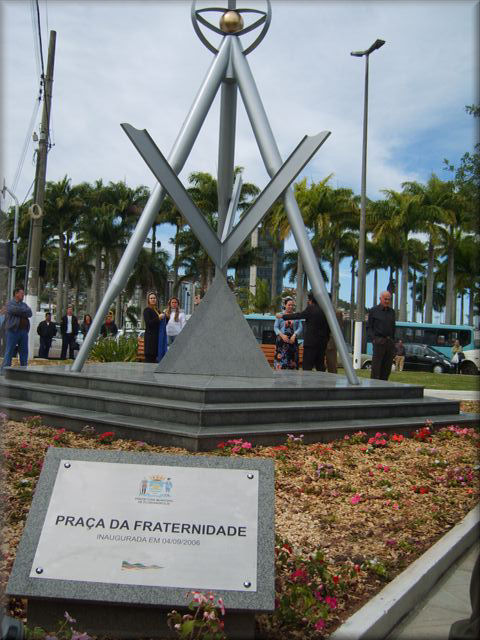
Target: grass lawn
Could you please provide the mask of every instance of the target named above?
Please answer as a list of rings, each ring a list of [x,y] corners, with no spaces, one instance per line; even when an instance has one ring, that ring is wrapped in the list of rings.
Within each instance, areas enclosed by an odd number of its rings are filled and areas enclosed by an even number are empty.
[[[388,381],[408,384],[419,385],[431,389],[457,390],[480,391],[480,376],[469,375],[439,374],[424,372],[405,371],[401,372],[392,372]],[[355,370],[358,376],[364,378],[370,378],[370,370]],[[339,368],[338,373],[344,375],[344,370]]]

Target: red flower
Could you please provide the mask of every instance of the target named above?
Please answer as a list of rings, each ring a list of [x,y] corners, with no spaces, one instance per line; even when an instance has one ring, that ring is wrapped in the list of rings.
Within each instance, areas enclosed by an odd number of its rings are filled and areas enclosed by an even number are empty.
[[[339,582],[340,578],[338,575],[334,575],[336,576],[333,576],[333,581],[336,586]]]
[[[298,569],[290,575],[290,579],[296,582],[307,582],[308,580],[308,576],[307,572],[303,569]]]
[[[115,437],[115,433],[113,432],[104,432],[98,436],[98,440],[101,441],[106,441],[111,440]]]

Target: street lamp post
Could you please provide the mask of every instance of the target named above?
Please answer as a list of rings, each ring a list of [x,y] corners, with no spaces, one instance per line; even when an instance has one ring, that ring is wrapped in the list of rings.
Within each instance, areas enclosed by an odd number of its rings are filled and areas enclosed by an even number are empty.
[[[365,57],[365,78],[364,101],[363,136],[362,153],[361,199],[361,209],[359,233],[358,269],[357,286],[357,299],[355,329],[354,340],[354,359],[353,364],[355,369],[361,368],[362,334],[365,315],[365,284],[366,274],[365,255],[366,233],[366,179],[367,157],[367,133],[368,111],[368,89],[369,67],[369,55],[374,51],[385,45],[385,40],[377,39],[367,50],[351,52],[351,55],[357,57]]]

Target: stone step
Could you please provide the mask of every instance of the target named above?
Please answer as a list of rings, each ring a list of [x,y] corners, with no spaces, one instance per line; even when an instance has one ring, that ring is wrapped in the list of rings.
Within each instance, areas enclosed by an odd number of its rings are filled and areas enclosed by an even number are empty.
[[[43,416],[44,423],[54,427],[63,427],[80,432],[85,425],[96,427],[98,433],[105,431],[113,431],[119,437],[168,446],[182,447],[192,451],[206,451],[215,449],[219,441],[240,437],[257,445],[276,445],[286,442],[285,423],[260,424],[256,423],[233,427],[203,427],[156,421],[137,417],[115,415],[59,405],[25,401],[11,398],[2,398],[2,408],[10,418],[20,420],[28,416],[39,414]],[[361,430],[371,434],[377,431],[408,435],[414,430],[424,425],[425,419],[431,419],[434,428],[451,425],[466,426],[478,425],[479,415],[460,413],[437,415],[426,413],[422,416],[390,417],[386,418],[337,420],[304,423],[294,422],[288,425],[288,433],[304,434],[304,442],[327,442]]]
[[[296,400],[283,398],[281,402],[254,402],[214,404],[131,395],[49,384],[18,382],[9,377],[0,387],[0,395],[33,403],[50,404],[116,415],[139,417],[156,421],[179,423],[194,426],[244,426],[253,423],[303,423],[313,421],[387,418],[392,415],[403,416],[453,414],[458,412],[458,402],[433,398],[387,398],[363,400],[359,398],[344,400]]]
[[[269,379],[260,378],[254,380],[230,377],[223,377],[221,381],[213,376],[154,374],[156,365],[137,365],[134,377],[127,369],[110,370],[103,374],[84,372],[80,374],[71,373],[66,366],[39,366],[25,369],[17,368],[9,369],[6,374],[6,380],[22,382],[25,384],[36,383],[59,385],[76,389],[89,389],[112,393],[198,402],[205,404],[239,402],[283,402],[286,394],[290,395],[295,394],[296,400],[328,400],[334,398],[340,400],[359,398],[365,399],[394,398],[418,398],[423,396],[423,387],[415,385],[393,384],[380,381],[362,380],[362,385],[358,387],[346,384],[343,377],[332,374],[319,374],[308,372],[278,372]]]

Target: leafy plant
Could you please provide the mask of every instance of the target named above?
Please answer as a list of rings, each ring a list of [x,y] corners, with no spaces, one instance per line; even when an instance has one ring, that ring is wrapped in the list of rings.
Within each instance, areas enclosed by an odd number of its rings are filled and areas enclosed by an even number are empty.
[[[122,336],[117,339],[109,337],[100,339],[93,347],[90,354],[91,359],[100,362],[130,362],[135,361],[137,357],[138,343],[136,336],[129,337]]]
[[[95,637],[93,637],[84,632],[84,633],[75,630],[73,626],[77,621],[69,615],[68,612],[64,612],[65,619],[58,622],[56,631],[46,632],[43,628],[37,627],[31,629],[27,627],[25,630],[25,640],[95,640]]]
[[[193,596],[188,607],[192,613],[183,615],[175,610],[168,614],[167,618],[169,627],[175,631],[178,637],[187,640],[226,640],[226,636],[223,630],[224,622],[220,619],[220,615],[225,616],[225,609],[222,598],[216,599],[214,594],[210,593],[206,594],[194,591],[189,593]]]

